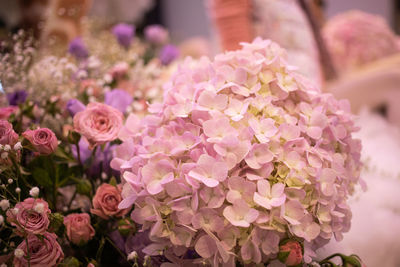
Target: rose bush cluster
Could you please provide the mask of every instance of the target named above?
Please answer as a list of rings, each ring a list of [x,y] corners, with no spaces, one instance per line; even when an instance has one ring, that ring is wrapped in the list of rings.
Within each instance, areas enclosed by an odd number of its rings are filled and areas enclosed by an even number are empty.
[[[136,205],[130,217],[140,225],[142,231],[147,231],[153,243],[142,250],[149,255],[164,255],[173,263],[197,264],[202,262],[216,266],[235,266],[235,261],[251,265],[270,262],[277,258],[280,243],[288,238],[298,240],[304,247],[304,262],[310,262],[315,250],[325,244],[333,237],[340,240],[343,232],[349,231],[351,214],[347,201],[359,179],[360,167],[360,141],[353,138],[352,133],[356,131],[347,101],[338,101],[329,94],[323,94],[309,82],[291,70],[285,59],[285,52],[276,44],[267,40],[257,39],[251,43],[244,43],[242,49],[216,56],[214,62],[204,58],[197,63],[187,59],[165,87],[164,101],[148,108],[153,114],[140,118],[131,113],[119,134],[119,138],[124,141],[116,150],[111,166],[121,172],[124,182],[122,194],[121,210]],[[293,261],[298,258],[297,254],[288,258]],[[193,249],[198,255],[193,258]]]
[[[60,246],[56,239],[58,237],[53,233],[49,233],[48,230],[50,224],[49,215],[51,212],[48,206],[48,203],[42,199],[28,198],[21,202],[17,203],[14,208],[7,210],[7,220],[12,226],[16,227],[15,233],[26,238],[26,242],[21,242],[17,248],[24,254],[22,255],[16,256],[13,262],[14,266],[28,266],[28,256],[30,266],[55,266],[63,260],[64,255]],[[43,238],[39,238],[40,234]]]

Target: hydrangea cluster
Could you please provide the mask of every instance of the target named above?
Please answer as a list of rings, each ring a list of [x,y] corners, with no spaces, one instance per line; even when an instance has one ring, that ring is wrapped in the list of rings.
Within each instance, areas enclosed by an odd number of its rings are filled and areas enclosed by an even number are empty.
[[[332,238],[341,239],[342,233],[349,230],[351,215],[347,200],[359,180],[361,143],[351,137],[355,129],[347,101],[336,101],[331,94],[323,94],[306,80],[291,70],[285,59],[285,52],[276,44],[268,40],[257,39],[250,43],[243,43],[240,50],[218,55],[213,62],[204,57],[198,63],[187,59],[166,85],[163,104],[151,105],[150,110],[153,114],[140,119],[132,114],[119,134],[123,144],[118,147],[110,166],[120,171],[125,182],[122,192],[123,199],[118,208],[124,209],[136,205],[130,217],[141,226],[141,231],[148,231],[152,244],[143,250],[149,255],[165,255],[171,262],[179,264],[185,262],[210,264],[214,266],[235,266],[235,260],[246,264],[267,263],[277,258],[280,242],[288,238],[298,240],[304,245],[305,261],[310,261],[314,251]]]
[[[363,11],[353,10],[338,15],[329,20],[323,29],[322,33],[331,56],[338,72],[341,73],[360,67],[365,64],[399,52],[400,51],[397,37],[383,18],[379,16],[362,12]]]

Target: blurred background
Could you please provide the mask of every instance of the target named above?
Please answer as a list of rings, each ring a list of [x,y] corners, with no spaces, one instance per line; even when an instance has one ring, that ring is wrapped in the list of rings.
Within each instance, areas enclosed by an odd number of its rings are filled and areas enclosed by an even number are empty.
[[[31,32],[45,52],[53,46],[67,47],[70,41],[79,36],[86,37],[88,21],[97,21],[97,28],[109,29],[115,24],[123,22],[136,26],[136,34],[143,36],[143,30],[148,25],[160,24],[168,30],[171,42],[179,46],[181,58],[186,55],[197,58],[203,55],[212,56],[221,51],[236,49],[240,41],[250,41],[258,36],[276,41],[288,51],[288,61],[324,91],[332,93],[338,98],[349,100],[353,112],[358,115],[359,136],[363,143],[364,179],[368,186],[368,191],[355,197],[352,201],[353,217],[353,227],[341,243],[332,242],[325,250],[320,252],[321,257],[337,251],[359,254],[369,267],[383,266],[388,267],[400,267],[400,193],[400,104],[400,44],[398,36],[400,32],[400,0],[210,0],[0,0],[0,40],[10,39],[12,33],[16,33],[21,29]]]

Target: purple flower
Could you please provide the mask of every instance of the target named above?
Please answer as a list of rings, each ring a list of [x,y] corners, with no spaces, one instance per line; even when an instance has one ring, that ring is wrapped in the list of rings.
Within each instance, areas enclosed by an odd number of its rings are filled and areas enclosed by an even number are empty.
[[[132,235],[128,236],[125,242],[125,250],[127,254],[135,250],[138,254],[138,260],[140,264],[143,264],[144,259],[145,255],[142,250],[149,245],[153,243],[152,242],[149,238],[149,230],[147,230],[142,232],[138,232]],[[160,266],[162,263],[167,261],[165,257],[163,256],[152,256],[151,258],[153,266]]]
[[[170,45],[165,45],[161,50],[159,58],[160,58],[161,62],[163,65],[167,65],[169,64],[176,59],[179,55],[179,51],[177,47],[173,45],[169,44]]]
[[[134,36],[135,27],[131,25],[123,23],[120,23],[113,27],[112,31],[113,33],[117,39],[120,45],[126,48],[129,48],[130,45]]]
[[[160,25],[154,24],[155,25],[151,25],[147,26],[144,30],[144,33],[146,40],[153,44],[159,45],[164,43],[167,41],[168,37],[168,32],[164,27]]]
[[[124,113],[129,105],[132,103],[133,99],[131,95],[125,91],[120,89],[115,89],[111,91],[110,91],[105,94],[105,104],[106,104],[115,108]]]
[[[88,51],[85,45],[80,37],[78,37],[76,38],[70,42],[68,52],[70,53],[78,59],[84,59],[88,57]]]
[[[115,146],[113,145],[106,144],[103,150],[98,148],[95,153],[93,163],[87,171],[88,176],[97,176],[101,175],[101,171],[107,174],[117,174],[110,168],[110,164]],[[85,138],[81,138],[78,145],[79,145],[80,156],[82,164],[88,163],[90,158],[92,155],[92,150],[89,149],[89,143]],[[76,147],[74,144],[71,149],[73,155],[76,159],[78,158],[77,153]]]
[[[20,90],[10,93],[7,94],[7,98],[9,103],[9,105],[13,106],[17,106],[20,104],[24,103],[27,97],[27,92],[24,90]]]
[[[84,104],[77,99],[71,99],[67,102],[66,107],[68,111],[72,117],[77,113],[84,110],[86,108]]]

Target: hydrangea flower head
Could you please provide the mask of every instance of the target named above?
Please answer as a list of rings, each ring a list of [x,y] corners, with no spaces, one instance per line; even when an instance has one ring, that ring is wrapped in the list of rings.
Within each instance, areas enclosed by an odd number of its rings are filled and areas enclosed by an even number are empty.
[[[286,62],[285,53],[278,45],[268,40],[257,39],[250,43],[243,43],[241,50],[220,54],[212,61],[205,58],[195,62],[187,58],[165,87],[163,103],[151,108],[154,113],[141,119],[131,114],[120,134],[124,143],[118,147],[111,166],[121,172],[124,182],[122,208],[134,204],[135,208],[131,215],[132,219],[139,224],[153,242],[146,251],[163,254],[173,263],[195,250],[201,258],[193,260],[193,264],[201,261],[214,266],[235,266],[235,261],[250,264],[264,263],[277,258],[280,241],[293,236],[302,242],[306,251],[314,251],[334,236],[339,240],[343,232],[349,229],[351,213],[347,204],[348,197],[359,180],[360,164],[360,142],[352,138],[352,133],[356,130],[346,102],[338,101],[329,94],[323,94],[306,80],[291,70]]]

